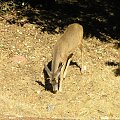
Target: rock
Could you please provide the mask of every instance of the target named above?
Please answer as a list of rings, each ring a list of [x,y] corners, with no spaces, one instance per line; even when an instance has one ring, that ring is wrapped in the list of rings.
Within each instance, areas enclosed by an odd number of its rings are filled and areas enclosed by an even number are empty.
[[[46,109],[47,109],[48,112],[53,111],[55,107],[54,105],[48,104]]]

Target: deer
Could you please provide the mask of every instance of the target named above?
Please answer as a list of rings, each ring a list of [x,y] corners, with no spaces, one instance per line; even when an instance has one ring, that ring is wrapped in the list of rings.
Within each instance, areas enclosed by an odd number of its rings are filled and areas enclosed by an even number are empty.
[[[68,68],[68,66],[69,66],[72,59],[73,54],[77,47],[81,50],[81,58],[82,60],[83,58],[83,51],[82,53],[83,45],[83,29],[82,25],[81,25],[78,23],[73,23],[69,25],[68,26],[67,28],[61,37],[57,41],[55,45],[54,46],[52,54],[52,59],[51,72],[47,65],[43,65],[46,67],[44,67],[49,77],[51,85],[52,85],[52,89],[53,93],[57,93],[57,91],[62,91],[62,83],[63,79],[65,79]],[[81,64],[83,64],[83,62],[81,59],[82,62]]]

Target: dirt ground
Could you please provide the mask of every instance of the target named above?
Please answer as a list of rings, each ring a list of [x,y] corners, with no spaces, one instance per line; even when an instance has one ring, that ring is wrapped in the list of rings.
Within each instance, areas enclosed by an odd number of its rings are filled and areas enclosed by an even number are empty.
[[[70,119],[91,120],[96,119],[94,120],[102,119],[100,120],[109,119],[120,119],[120,77],[116,74],[118,69],[119,57],[118,50],[115,46],[117,42],[114,40],[108,43],[102,42],[94,37],[85,39],[84,44],[84,49],[83,68],[84,72],[81,75],[80,69],[75,65],[70,65],[66,78],[63,82],[63,91],[56,94],[53,94],[52,92],[45,90],[44,83],[45,85],[44,71],[44,64],[48,64],[51,60],[52,49],[57,40],[60,36],[60,34],[49,34],[46,32],[41,32],[40,29],[33,24],[26,23],[23,27],[13,24],[11,25],[1,18],[0,21],[0,39],[1,45],[0,72],[0,119],[17,119],[25,117],[30,120],[32,119],[47,118],[51,119],[53,118]],[[73,63],[76,62],[81,64],[81,52],[77,49],[73,57]]]

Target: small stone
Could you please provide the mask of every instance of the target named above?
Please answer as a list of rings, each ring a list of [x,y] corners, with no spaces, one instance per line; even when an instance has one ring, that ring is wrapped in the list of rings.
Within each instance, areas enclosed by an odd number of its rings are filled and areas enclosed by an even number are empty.
[[[83,66],[81,70],[81,71],[83,74],[86,70],[87,72],[87,67],[85,66]]]
[[[41,78],[44,78],[44,75],[42,73]]]
[[[57,32],[59,32],[59,27],[58,27],[54,30]]]
[[[48,105],[47,106],[47,111],[49,112],[53,110],[54,110],[55,106],[50,104]]]
[[[39,91],[38,89],[37,94],[40,94],[40,90]]]

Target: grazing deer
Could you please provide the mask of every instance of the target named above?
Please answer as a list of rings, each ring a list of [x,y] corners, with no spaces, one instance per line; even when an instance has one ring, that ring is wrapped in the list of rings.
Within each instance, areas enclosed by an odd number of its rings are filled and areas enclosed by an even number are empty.
[[[45,65],[45,69],[47,72],[50,78],[51,83],[53,88],[53,93],[55,93],[59,90],[60,92],[62,89],[62,82],[66,75],[67,70],[71,60],[71,58],[75,49],[79,46],[79,47],[81,50],[81,56],[83,56],[82,50],[83,42],[83,28],[80,24],[76,23],[73,23],[72,25],[71,23],[65,31],[61,38],[57,41],[54,47],[53,52],[52,65],[51,72],[49,69],[47,66],[48,65]],[[82,60],[82,57],[81,58]]]

